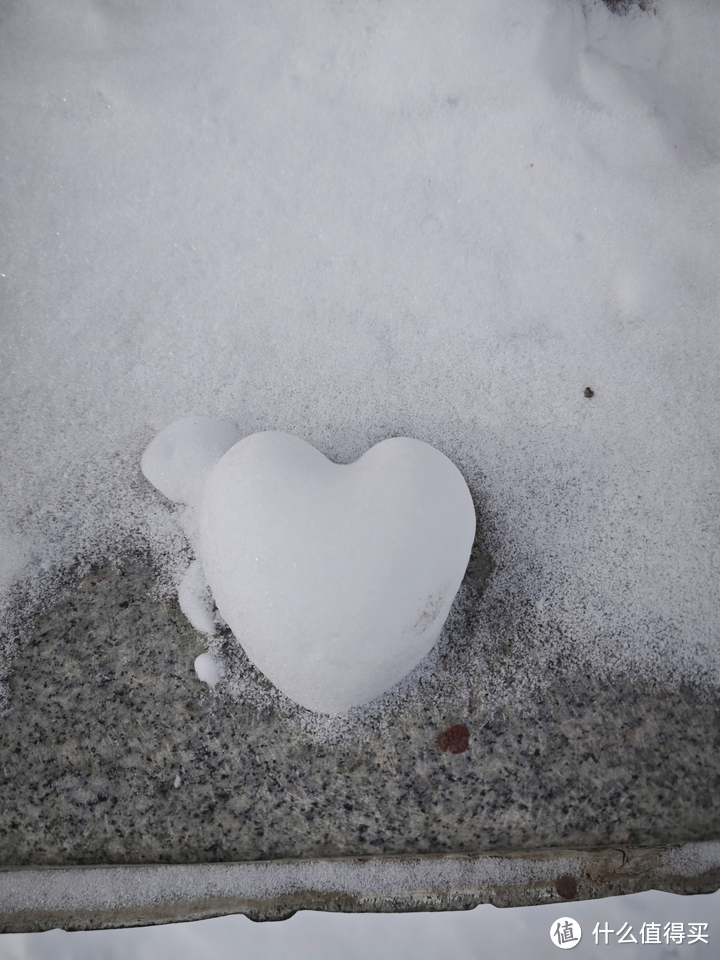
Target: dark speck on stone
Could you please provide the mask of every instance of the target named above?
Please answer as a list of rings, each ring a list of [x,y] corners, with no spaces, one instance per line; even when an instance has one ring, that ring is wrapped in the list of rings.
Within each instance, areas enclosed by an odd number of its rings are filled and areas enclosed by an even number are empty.
[[[558,894],[566,900],[574,899],[577,894],[577,883],[574,878],[566,875],[559,878],[556,882],[556,889]]]
[[[586,387],[584,392],[584,396],[587,398],[591,398],[594,396],[594,392],[590,387]]]
[[[449,751],[452,754],[459,754],[464,752],[468,749],[469,741],[469,730],[463,725],[458,724],[453,726],[438,736],[438,742],[443,752]]]

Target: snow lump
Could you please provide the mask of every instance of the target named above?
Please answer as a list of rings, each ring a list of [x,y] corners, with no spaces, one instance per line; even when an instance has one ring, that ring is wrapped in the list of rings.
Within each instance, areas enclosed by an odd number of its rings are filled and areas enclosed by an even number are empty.
[[[304,440],[279,431],[252,434],[231,446],[214,464],[201,495],[198,548],[202,567],[193,566],[193,578],[202,568],[220,613],[252,661],[284,694],[310,710],[337,715],[379,697],[412,670],[437,642],[466,569],[475,533],[475,515],[471,496],[461,473],[444,455],[427,443],[404,437],[384,440],[350,465],[335,465]],[[166,430],[186,452],[162,461],[180,470],[186,461],[194,467],[203,458],[187,452],[195,445],[207,451],[209,444],[199,438],[197,419],[181,421]],[[180,490],[183,482],[167,467],[163,476],[164,489]],[[148,453],[161,448],[156,437],[143,458],[143,470],[148,477]],[[211,438],[231,436],[218,430],[216,421],[210,421]]]

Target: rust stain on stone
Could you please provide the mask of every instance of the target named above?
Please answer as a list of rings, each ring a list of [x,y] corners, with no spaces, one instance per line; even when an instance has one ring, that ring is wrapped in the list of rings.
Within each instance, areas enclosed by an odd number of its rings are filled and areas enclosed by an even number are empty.
[[[573,877],[565,875],[559,878],[556,882],[556,889],[558,894],[565,899],[573,899],[577,894],[577,882]]]
[[[469,730],[463,725],[459,724],[453,726],[438,736],[438,742],[443,752],[449,751],[452,754],[457,754],[465,752],[468,748],[469,742]]]

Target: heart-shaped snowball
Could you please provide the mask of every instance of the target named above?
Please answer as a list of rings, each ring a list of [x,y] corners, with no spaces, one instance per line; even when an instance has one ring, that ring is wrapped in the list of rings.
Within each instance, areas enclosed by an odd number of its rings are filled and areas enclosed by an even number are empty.
[[[286,433],[267,432],[250,435],[230,448],[213,469],[204,490],[201,525],[202,561],[217,607],[252,661],[285,695],[310,710],[336,715],[376,698],[403,678],[435,645],[467,566],[475,532],[475,515],[470,493],[460,472],[444,455],[423,441],[393,437],[378,444],[351,465],[336,465],[307,443]]]

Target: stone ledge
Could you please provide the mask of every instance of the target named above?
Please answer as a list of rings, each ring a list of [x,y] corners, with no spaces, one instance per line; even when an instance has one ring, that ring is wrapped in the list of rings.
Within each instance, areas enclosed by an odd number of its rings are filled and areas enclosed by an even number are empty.
[[[153,925],[243,913],[254,921],[285,920],[301,909],[341,912],[395,912],[469,910],[484,902],[503,907],[558,903],[634,893],[652,889],[687,895],[715,892],[720,886],[720,843],[712,842],[672,846],[542,850],[530,852],[476,855],[285,860],[216,864],[0,868],[0,933],[37,932],[58,928],[70,931]]]
[[[153,600],[155,570],[143,558],[128,558],[121,568],[96,568],[62,592],[31,623],[16,653],[8,683],[10,709],[0,726],[0,863],[6,867],[239,863],[266,861],[474,855],[551,849],[646,848],[720,839],[716,800],[720,789],[720,699],[693,690],[558,670],[547,688],[514,696],[500,708],[484,690],[477,659],[487,675],[515,662],[519,639],[506,646],[501,623],[494,635],[498,645],[485,648],[462,624],[443,641],[433,674],[332,740],[317,732],[295,706],[273,695],[266,680],[249,672],[246,693],[238,699],[220,689],[214,693],[198,680],[192,664],[205,645],[173,601]],[[467,748],[456,755],[442,749],[439,736],[457,723],[468,731]],[[539,655],[547,636],[529,635],[526,647]]]

